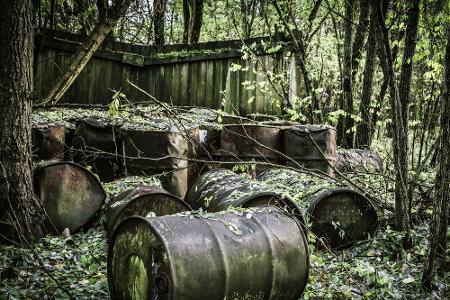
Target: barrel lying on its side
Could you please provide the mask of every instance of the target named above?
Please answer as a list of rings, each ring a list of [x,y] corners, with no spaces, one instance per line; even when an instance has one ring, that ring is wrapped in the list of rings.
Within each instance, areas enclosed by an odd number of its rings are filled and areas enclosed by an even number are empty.
[[[307,281],[309,265],[308,249],[302,228],[297,219],[274,207],[262,207],[243,211],[199,215],[185,214],[150,218],[138,217],[127,218],[118,226],[111,239],[108,255],[108,280],[112,299],[195,299],[199,300],[222,299],[299,299]]]
[[[353,242],[366,239],[370,236],[373,236],[378,226],[378,219],[376,211],[369,199],[362,194],[352,189],[340,186],[329,180],[315,176],[287,169],[271,169],[260,175],[258,179],[263,181],[277,190],[282,190],[294,197],[295,201],[306,213],[312,223],[310,229],[317,236],[321,238],[323,237],[330,247],[335,248],[344,247],[349,245]]]
[[[337,154],[337,158],[336,169],[342,172],[356,172],[360,171],[365,172],[375,172],[382,173],[384,169],[382,160],[378,153],[369,149],[340,149]]]
[[[72,162],[58,162],[46,164],[38,168],[34,174],[34,186],[36,194],[42,203],[49,220],[49,232],[60,233],[67,227],[71,232],[75,232],[91,222],[98,214],[106,198],[106,194],[102,186],[94,174],[82,167]]]
[[[163,189],[157,186],[149,186],[141,185],[121,193],[112,199],[107,210],[107,221],[106,228],[108,236],[111,236],[118,224],[126,218],[134,215],[141,216],[145,216],[149,213],[153,213],[158,216],[178,213],[179,212],[192,210],[189,205],[179,198],[169,193]]]
[[[225,210],[231,207],[253,207],[263,205],[274,205],[282,208],[296,215],[303,224],[302,214],[288,196],[282,193],[276,192],[270,187],[260,182],[249,180],[227,169],[213,169],[199,176],[194,184],[190,188],[186,197],[186,201],[195,209],[202,209],[211,212],[215,212]]]

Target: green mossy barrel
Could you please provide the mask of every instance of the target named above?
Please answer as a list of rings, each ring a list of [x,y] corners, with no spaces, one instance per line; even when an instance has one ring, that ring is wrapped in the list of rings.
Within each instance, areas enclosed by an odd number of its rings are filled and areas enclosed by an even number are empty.
[[[271,186],[275,190],[279,190],[291,195],[298,206],[305,212],[305,216],[310,222],[310,229],[316,236],[325,240],[329,247],[334,248],[343,248],[350,245],[356,241],[366,240],[370,237],[373,237],[378,226],[378,219],[376,211],[369,199],[362,194],[350,188],[341,186],[327,179],[312,175],[287,169],[271,169],[260,175],[257,179]]]
[[[118,224],[126,218],[134,215],[141,216],[145,216],[149,213],[152,213],[157,216],[167,215],[192,210],[188,204],[176,196],[169,193],[160,187],[154,186],[139,185],[134,188],[121,193],[112,199],[108,206],[107,213],[107,222],[106,227],[108,238],[112,234]]]
[[[65,146],[65,140],[66,130],[64,125],[48,124],[34,124],[32,130],[32,144],[33,158],[37,160],[61,160],[64,158]]]
[[[198,169],[197,163],[188,160],[195,159],[197,155],[199,140],[199,132],[197,127],[183,128],[186,132],[180,132],[179,129],[173,126],[165,130],[154,129],[132,125],[134,126],[124,126],[120,128],[120,132],[125,160],[125,171],[127,175],[145,175],[150,176],[158,174],[165,174],[161,178],[162,185],[169,192],[183,198],[188,188],[197,177]]]
[[[296,215],[303,222],[302,215],[298,208],[288,196],[282,193],[274,191],[271,187],[263,183],[245,178],[227,169],[213,169],[199,176],[188,192],[185,199],[194,209],[201,209],[211,212],[216,212],[226,210],[231,207],[253,207],[263,205],[274,205],[284,209]]]
[[[337,158],[336,149],[336,131],[334,127],[326,125],[295,125],[283,129],[281,135],[281,146],[283,154],[289,157],[295,161],[284,159],[286,165],[290,167],[295,167],[299,166],[295,162],[306,168],[323,172],[330,175],[334,174],[333,170],[330,166],[334,166]]]
[[[307,282],[309,266],[308,248],[302,228],[297,219],[274,207],[262,207],[232,212],[223,212],[199,215],[185,214],[149,218],[139,217],[129,217],[119,224],[111,239],[108,254],[108,281],[112,299],[194,299],[198,300],[247,299],[299,299]]]
[[[106,194],[101,184],[95,175],[81,166],[71,162],[57,162],[41,165],[34,173],[34,186],[36,195],[38,196],[47,214],[49,231],[54,233],[59,234],[67,227],[72,233],[88,226],[96,219],[106,198]]]
[[[123,172],[122,152],[119,136],[116,131],[120,124],[115,125],[111,121],[104,119],[88,118],[84,118],[77,121],[75,136],[72,143],[75,153],[74,157],[75,161],[83,165],[92,166],[93,172],[97,174],[103,182],[110,182],[122,176]]]
[[[337,154],[337,158],[336,169],[342,172],[350,172],[354,173],[359,172],[374,172],[381,173],[384,171],[383,162],[381,158],[378,153],[372,150],[368,149],[339,149]]]

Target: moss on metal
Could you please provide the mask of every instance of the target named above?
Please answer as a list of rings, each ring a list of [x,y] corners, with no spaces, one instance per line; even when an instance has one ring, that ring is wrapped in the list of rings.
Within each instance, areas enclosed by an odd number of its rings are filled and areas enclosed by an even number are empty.
[[[292,196],[296,203],[305,213],[305,215],[311,222],[310,227],[312,232],[317,236],[324,239],[329,246],[336,248],[348,246],[354,242],[367,239],[373,237],[378,225],[378,218],[374,207],[369,200],[365,196],[358,192],[342,185],[337,182],[313,175],[287,169],[272,169],[260,175],[258,179],[273,187],[274,189],[286,192]]]
[[[112,299],[133,299],[131,295],[140,295],[143,289],[153,296],[157,295],[162,299],[267,299],[276,297],[278,299],[299,299],[307,280],[309,263],[306,240],[301,227],[296,219],[273,207],[249,208],[211,214],[188,212],[171,216],[152,218],[132,217],[121,223],[115,232],[110,243],[108,259],[109,282]],[[145,272],[138,262],[130,270],[127,258],[138,256],[145,266]],[[145,287],[146,277],[148,273],[149,284]]]

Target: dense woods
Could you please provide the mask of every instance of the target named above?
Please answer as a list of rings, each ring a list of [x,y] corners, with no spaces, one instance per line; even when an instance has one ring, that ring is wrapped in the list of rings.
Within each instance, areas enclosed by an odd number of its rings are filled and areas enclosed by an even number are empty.
[[[239,299],[245,295],[250,299],[448,299],[450,295],[450,224],[450,2],[446,0],[229,0],[225,1],[195,0],[0,0],[0,183],[0,299],[79,299]],[[76,82],[95,77],[96,86],[70,92]],[[198,108],[175,102],[184,97],[203,97]],[[107,90],[108,99],[89,99],[96,89]],[[112,78],[110,72],[120,79],[115,86],[104,86]],[[51,41],[61,52],[44,51]],[[51,68],[58,75],[42,72]],[[189,277],[182,271],[191,267]]]

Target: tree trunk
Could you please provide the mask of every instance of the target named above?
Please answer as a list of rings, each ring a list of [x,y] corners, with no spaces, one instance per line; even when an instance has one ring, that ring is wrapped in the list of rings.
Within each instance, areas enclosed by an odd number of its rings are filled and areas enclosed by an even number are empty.
[[[355,145],[356,148],[365,148],[370,146],[371,139],[371,135],[373,124],[371,124],[370,105],[371,101],[374,71],[375,54],[376,50],[376,44],[374,23],[371,19],[370,23],[369,34],[367,45],[366,60],[364,70],[364,75],[360,106],[359,109],[359,114],[362,120],[362,123],[358,125],[357,129]]]
[[[154,3],[154,11],[153,15],[154,27],[154,34],[155,32],[154,40],[154,44],[157,45],[164,45],[165,43],[165,18],[166,4],[166,0],[155,0]]]
[[[0,235],[21,240],[21,237],[40,237],[43,233],[44,212],[38,200],[33,196],[32,179],[31,140],[31,126],[30,122],[31,106],[31,98],[33,87],[32,69],[33,59],[32,0],[18,0],[16,1],[0,1],[0,7],[2,14],[0,22],[0,73],[0,199]],[[11,227],[1,223],[1,222],[10,222]]]
[[[358,71],[359,61],[361,57],[365,39],[369,21],[368,17],[369,13],[369,5],[368,0],[360,0],[360,11],[359,20],[356,31],[352,49],[352,80],[353,82]]]
[[[203,0],[190,0],[192,9],[191,12],[191,16],[190,35],[191,33],[190,39],[190,43],[198,43],[199,41],[201,29],[203,22]]]
[[[405,46],[403,54],[399,85],[399,94],[402,112],[402,127],[404,131],[405,140],[400,142],[404,145],[398,148],[401,152],[400,157],[403,157],[403,162],[407,167],[408,161],[408,125],[409,113],[410,95],[413,59],[415,51],[418,26],[420,9],[419,6],[421,0],[410,0],[409,5],[408,16],[406,22],[406,27]],[[412,197],[412,187],[407,185],[408,189],[408,214],[411,215]],[[408,169],[406,166],[403,170],[404,182],[408,184]],[[396,194],[400,196],[398,192]]]
[[[344,46],[343,53],[344,51],[343,64],[343,73],[342,90],[343,92],[341,104],[341,109],[345,112],[345,116],[341,116],[338,126],[338,140],[343,147],[353,147],[353,132],[347,132],[353,125],[353,120],[350,115],[353,114],[353,105],[352,82],[352,30],[353,16],[354,0],[345,0],[344,36]]]
[[[131,0],[117,0],[113,2],[112,6],[106,9],[103,7],[99,7],[100,17],[99,22],[87,39],[72,57],[71,62],[63,75],[59,78],[46,97],[41,103],[46,104],[50,103],[55,104],[60,100],[76,79],[104,40],[110,32],[121,16],[125,14],[127,9],[130,4]],[[101,0],[96,3],[103,3]]]
[[[183,0],[183,20],[184,24],[183,25],[184,29],[183,34],[183,43],[187,44],[188,42],[189,44],[190,30],[189,32],[190,26],[190,9],[189,0]]]
[[[376,0],[372,0],[375,15],[377,36],[379,41],[380,49],[379,53],[381,66],[385,77],[389,80],[388,83],[390,95],[393,131],[393,147],[394,165],[396,177],[395,198],[395,204],[396,226],[397,230],[401,230],[406,232],[405,243],[410,244],[410,222],[408,192],[408,178],[407,141],[407,131],[404,125],[402,113],[403,113],[402,105],[395,79],[395,75],[393,65],[393,60],[388,31],[385,23],[384,16],[380,3]]]
[[[435,193],[433,209],[433,214],[431,226],[431,232],[429,250],[422,277],[422,284],[426,289],[431,289],[432,281],[434,274],[434,267],[437,254],[445,260],[447,246],[446,241],[446,237],[448,222],[448,204],[450,200],[450,188],[449,184],[450,180],[450,141],[449,137],[450,133],[450,30],[447,30],[447,43],[445,61],[445,68],[443,82],[443,92],[441,98],[440,133],[440,139],[439,164],[436,176],[435,185]]]

